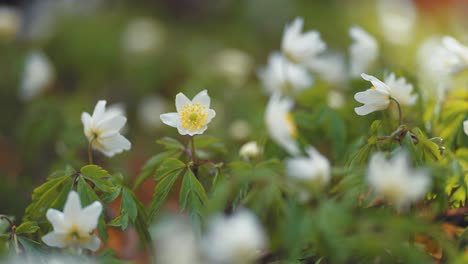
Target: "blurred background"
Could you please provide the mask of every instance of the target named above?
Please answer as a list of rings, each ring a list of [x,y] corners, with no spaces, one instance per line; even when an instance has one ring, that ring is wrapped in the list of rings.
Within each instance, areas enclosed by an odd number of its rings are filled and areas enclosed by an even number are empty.
[[[241,145],[249,140],[265,138],[263,114],[268,97],[264,94],[256,74],[258,67],[266,64],[270,53],[279,49],[284,26],[298,16],[304,17],[306,30],[317,29],[328,46],[328,51],[340,57],[346,57],[351,40],[347,32],[351,25],[360,25],[379,41],[381,67],[406,72],[409,79],[417,78],[418,54],[432,39],[445,35],[453,35],[466,45],[468,41],[468,0],[409,0],[405,1],[381,0],[220,0],[112,0],[12,0],[0,2],[0,178],[0,212],[20,218],[31,197],[31,192],[53,171],[70,165],[77,169],[87,163],[87,144],[80,118],[82,112],[92,112],[97,101],[102,99],[125,110],[128,121],[124,134],[132,143],[132,149],[111,159],[96,154],[97,163],[105,167],[110,164],[131,184],[146,160],[161,149],[154,141],[163,136],[180,137],[174,129],[163,125],[158,117],[162,113],[175,111],[174,99],[177,92],[183,92],[190,98],[203,89],[207,89],[217,114],[207,133],[221,138],[227,146],[228,153],[220,153],[221,158],[236,158]],[[349,82],[336,67],[329,70],[336,75],[317,75],[315,85],[332,87],[340,93],[349,88]],[[148,182],[137,194],[143,202],[149,201],[155,182]],[[350,97],[343,103],[330,100],[331,107],[344,104],[342,112],[350,112],[356,104]],[[318,100],[329,100],[328,90],[317,90]],[[119,253],[125,258],[135,258],[131,250],[123,250]]]

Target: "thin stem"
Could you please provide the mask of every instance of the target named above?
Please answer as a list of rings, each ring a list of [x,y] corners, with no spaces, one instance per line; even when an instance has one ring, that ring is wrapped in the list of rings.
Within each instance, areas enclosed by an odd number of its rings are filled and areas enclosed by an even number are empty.
[[[194,164],[196,161],[195,145],[195,136],[191,136],[191,160]]]
[[[396,104],[398,108],[399,116],[399,124],[401,127],[402,123],[402,111],[400,103],[394,98],[392,97],[390,97],[390,100],[394,101]]]
[[[15,249],[16,254],[20,254],[21,253],[18,242],[16,234],[16,227],[11,219],[5,215],[0,215],[0,219],[5,220],[8,222],[11,229],[11,236],[9,237],[13,238]]]
[[[88,147],[88,161],[91,166],[93,163],[93,152],[92,145],[94,140],[94,136],[89,142]]]
[[[10,218],[5,215],[0,215],[0,219],[5,220],[9,223],[10,227],[13,227],[14,225]]]

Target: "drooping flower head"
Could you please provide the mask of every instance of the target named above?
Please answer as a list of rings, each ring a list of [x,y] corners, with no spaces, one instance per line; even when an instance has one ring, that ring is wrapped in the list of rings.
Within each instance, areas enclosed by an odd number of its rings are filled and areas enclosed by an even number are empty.
[[[125,137],[120,134],[120,130],[124,127],[127,119],[123,115],[123,110],[116,108],[110,108],[106,110],[106,100],[100,100],[96,105],[92,116],[86,112],[82,113],[81,119],[84,127],[84,132],[93,148],[100,151],[107,156],[111,157],[125,150],[129,150],[131,148],[131,144]]]
[[[208,231],[203,241],[204,251],[209,263],[252,263],[260,256],[261,252],[266,246],[266,238],[262,227],[254,214],[246,209],[242,209],[229,216],[217,216],[212,219],[208,228]]]
[[[215,116],[216,112],[212,109],[210,109],[210,98],[207,93],[207,90],[203,90],[194,97],[193,100],[189,100],[183,93],[177,93],[175,101],[177,112],[161,114],[160,118],[163,123],[172,127],[176,127],[181,135],[188,135],[192,136],[198,134],[202,134],[207,128],[207,126]]]
[[[392,203],[398,208],[404,207],[422,198],[429,188],[431,183],[431,181],[427,174],[423,171],[410,168],[407,154],[403,153],[399,153],[389,160],[386,159],[384,153],[378,152],[371,157],[367,173],[367,181],[377,194],[381,195],[388,201]]]
[[[53,225],[53,231],[42,237],[43,242],[49,246],[63,248],[88,249],[95,252],[100,246],[100,241],[98,237],[92,233],[97,226],[99,217],[102,210],[102,204],[98,201],[93,202],[92,204],[82,209],[79,196],[75,191],[71,191],[68,196],[62,213],[55,209],[49,209],[46,214],[47,219]]]
[[[296,155],[300,153],[298,144],[295,139],[298,135],[296,125],[290,112],[293,106],[293,102],[292,99],[285,97],[281,98],[281,97],[278,93],[274,93],[270,98],[266,108],[265,114],[265,118],[266,126],[271,138],[279,145],[292,155]]]
[[[282,52],[287,59],[291,62],[295,64],[301,64],[309,62],[326,49],[326,44],[322,40],[318,31],[309,31],[302,33],[303,24],[304,22],[302,18],[298,17],[290,24],[286,25],[283,36],[282,41]]]
[[[306,150],[308,157],[296,157],[285,160],[286,171],[288,176],[302,182],[309,182],[318,183],[318,185],[323,185],[328,183],[330,179],[331,168],[329,160],[318,152],[313,146],[309,146]]]
[[[379,51],[378,44],[374,37],[360,27],[354,26],[349,29],[349,34],[353,41],[353,42],[349,49],[350,57],[350,73],[351,77],[357,77],[361,75],[361,73],[367,72],[377,59]]]
[[[275,52],[270,55],[267,66],[258,70],[258,76],[262,83],[265,91],[269,94],[277,92],[284,94],[285,93],[291,93],[298,92],[311,87],[314,81],[311,75],[304,66],[293,64],[289,62],[286,58],[277,52]]]

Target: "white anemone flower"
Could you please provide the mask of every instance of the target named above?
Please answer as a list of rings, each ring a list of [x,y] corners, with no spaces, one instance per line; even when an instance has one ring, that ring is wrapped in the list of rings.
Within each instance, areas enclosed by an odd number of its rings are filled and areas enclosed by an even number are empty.
[[[455,39],[452,37],[447,36],[442,39],[442,42],[444,46],[456,59],[450,61],[450,65],[449,65],[451,73],[456,73],[468,67],[468,47],[463,45]]]
[[[111,157],[125,150],[129,150],[131,148],[131,144],[124,136],[120,134],[120,130],[124,127],[127,119],[124,117],[120,108],[110,108],[106,110],[106,100],[100,100],[96,105],[92,116],[86,112],[82,113],[81,119],[84,127],[84,132],[93,149],[100,151],[106,156]]]
[[[467,136],[468,134],[468,120],[465,120],[463,123],[464,132]]]
[[[196,95],[193,100],[189,100],[183,93],[177,93],[175,101],[177,112],[161,114],[160,118],[163,123],[172,127],[176,127],[181,135],[188,135],[193,136],[197,134],[203,134],[211,120],[215,117],[216,113],[213,109],[210,109],[210,98],[208,95],[207,90],[203,90]]]
[[[376,61],[378,57],[379,53],[379,49],[378,44],[375,38],[367,32],[358,26],[354,26],[349,29],[349,34],[353,41],[353,42],[349,49],[350,57],[350,73],[351,77],[358,77],[362,72],[367,72]]]
[[[210,220],[207,233],[203,240],[203,247],[208,263],[219,264],[253,263],[259,257],[266,246],[267,242],[263,229],[261,225],[254,214],[246,209],[242,209],[229,216],[217,216]]]
[[[319,185],[323,185],[327,184],[330,180],[331,169],[329,160],[318,152],[313,146],[309,146],[306,150],[308,157],[296,157],[287,159],[285,162],[286,171],[288,176],[302,182],[307,182],[316,183]]]
[[[26,59],[19,92],[19,96],[23,101],[28,101],[45,91],[48,87],[53,81],[55,77],[55,72],[52,64],[48,58],[43,52],[39,51],[34,51],[29,53]]]
[[[421,170],[417,170],[410,168],[407,154],[403,153],[399,153],[391,159],[387,160],[384,153],[378,152],[371,157],[367,173],[367,180],[369,184],[376,193],[383,196],[388,201],[394,204],[398,209],[402,209],[411,203],[415,202],[422,198],[429,189],[431,184],[431,180],[425,172]]]
[[[300,152],[298,144],[295,138],[297,138],[298,134],[296,125],[290,112],[293,106],[293,100],[286,97],[282,98],[278,93],[274,93],[270,98],[266,108],[265,115],[265,120],[267,128],[271,138],[279,145],[292,155],[296,155]]]
[[[48,209],[46,216],[48,220],[53,226],[53,231],[42,237],[43,242],[49,246],[63,248],[88,249],[95,252],[100,246],[101,242],[97,236],[93,234],[93,230],[97,228],[98,220],[102,210],[102,204],[98,201],[93,202],[92,204],[84,208],[81,207],[80,199],[77,192],[70,191],[62,213],[55,209]]]
[[[384,82],[390,89],[390,93],[392,97],[396,99],[400,104],[405,105],[414,105],[418,98],[418,94],[412,94],[413,90],[413,84],[407,83],[405,77],[396,78],[396,76],[393,72],[385,76]]]
[[[314,80],[308,70],[303,66],[290,63],[287,59],[278,52],[275,52],[270,55],[267,66],[258,70],[257,74],[263,85],[265,91],[269,94],[277,92],[284,93],[292,93],[301,91],[311,87],[314,82]]]
[[[283,36],[282,41],[282,51],[285,57],[293,63],[298,64],[302,64],[310,61],[314,59],[317,55],[326,50],[326,44],[322,40],[318,31],[309,31],[302,33],[303,24],[304,22],[301,17],[297,17],[291,24],[286,25]]]

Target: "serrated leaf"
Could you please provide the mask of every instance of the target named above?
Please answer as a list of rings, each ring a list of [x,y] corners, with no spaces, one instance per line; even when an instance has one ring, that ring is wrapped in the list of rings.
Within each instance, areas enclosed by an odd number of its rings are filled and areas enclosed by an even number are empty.
[[[181,143],[175,139],[168,137],[164,137],[156,141],[158,144],[163,145],[166,149],[171,150],[184,150],[185,148],[185,146]]]
[[[96,201],[100,201],[99,198],[95,192],[86,182],[83,177],[79,177],[77,185],[77,191],[80,197],[81,203],[82,203],[82,207],[85,207]],[[102,212],[99,218],[98,223],[97,229],[100,236],[102,238],[104,242],[107,242],[108,234],[107,236],[106,224],[104,218],[104,212]]]
[[[155,180],[160,181],[158,180],[162,180],[165,177],[178,171],[180,171],[186,167],[186,164],[185,164],[179,160],[174,158],[169,158],[165,160],[164,160],[160,166],[157,170],[155,176]]]
[[[183,169],[178,170],[172,170],[172,172],[167,174],[166,177],[162,178],[157,184],[155,188],[152,200],[150,205],[150,209],[148,218],[151,223],[155,216],[159,211],[162,205],[164,204],[171,189],[181,173]]]
[[[141,173],[140,174],[137,178],[134,185],[133,190],[136,190],[146,179],[154,174],[158,166],[165,160],[170,157],[174,158],[178,158],[179,155],[180,157],[181,151],[172,150],[160,153],[156,155],[155,155],[148,160],[146,162],[142,169]]]
[[[35,223],[37,222],[30,221],[20,224],[16,229],[16,234],[29,234],[34,233],[41,228]]]
[[[194,139],[196,149],[202,149],[214,151],[219,152],[225,152],[225,148],[223,142],[217,138],[212,136],[206,135],[197,135]]]
[[[180,211],[183,211],[185,209],[188,200],[197,199],[202,203],[200,204],[206,204],[208,198],[205,189],[190,169],[188,169],[183,177],[182,186],[181,186],[179,202]],[[196,211],[202,210],[200,208],[190,208]]]
[[[137,216],[137,208],[135,200],[135,198],[132,194],[131,191],[125,188],[122,191],[122,197],[121,204],[121,208],[127,212],[131,222],[134,222]]]
[[[105,192],[112,192],[114,187],[109,179],[112,177],[107,171],[96,165],[88,165],[81,168],[80,173],[84,178],[94,183],[97,188]]]

